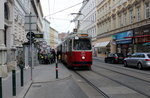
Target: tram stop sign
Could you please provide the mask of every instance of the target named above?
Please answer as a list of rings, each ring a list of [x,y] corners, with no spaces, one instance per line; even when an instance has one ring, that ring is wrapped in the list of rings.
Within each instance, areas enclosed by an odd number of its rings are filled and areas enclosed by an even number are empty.
[[[27,39],[29,40],[34,40],[35,36],[36,35],[32,32],[28,32],[26,36]],[[30,39],[30,38],[31,38],[32,39]]]

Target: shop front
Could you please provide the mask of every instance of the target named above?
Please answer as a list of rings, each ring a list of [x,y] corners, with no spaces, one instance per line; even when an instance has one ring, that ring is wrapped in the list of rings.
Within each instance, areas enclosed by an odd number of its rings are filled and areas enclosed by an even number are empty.
[[[95,47],[94,46],[96,45],[96,41],[95,41],[93,42],[92,43],[92,56],[97,57],[97,55],[96,51],[97,51]]]
[[[98,40],[94,47],[96,48],[97,57],[103,57],[101,58],[107,57],[105,56],[111,52],[111,42],[112,38],[110,37],[106,37],[108,38],[102,38]]]
[[[146,43],[149,43],[150,41],[150,25],[146,25],[148,26],[144,26],[134,29],[134,33],[135,32],[133,37],[134,41],[134,52],[150,52],[150,45]]]
[[[133,53],[133,37],[132,39],[133,35],[133,30],[128,30],[130,31],[127,31],[115,34],[115,38],[117,47],[115,48],[117,48],[116,51],[117,53],[121,53],[125,56],[129,55],[129,54]]]

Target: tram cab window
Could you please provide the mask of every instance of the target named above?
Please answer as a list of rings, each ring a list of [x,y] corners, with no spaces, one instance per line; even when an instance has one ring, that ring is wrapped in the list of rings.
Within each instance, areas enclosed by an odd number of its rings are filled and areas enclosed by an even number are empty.
[[[74,50],[91,50],[91,41],[88,39],[78,39],[76,40],[75,38],[74,42],[73,47],[74,45]]]

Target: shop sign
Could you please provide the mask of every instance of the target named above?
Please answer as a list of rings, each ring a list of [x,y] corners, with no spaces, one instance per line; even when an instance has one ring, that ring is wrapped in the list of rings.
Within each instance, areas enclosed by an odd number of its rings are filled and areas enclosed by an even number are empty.
[[[122,40],[116,41],[116,44],[131,44],[132,42],[132,40],[130,39],[128,40]]]
[[[129,37],[133,37],[133,31],[131,30],[129,31],[124,32],[117,34],[116,35],[116,44],[128,44],[132,43],[132,38],[126,38]]]
[[[132,38],[124,38],[127,37],[132,37],[133,35],[133,31],[127,31],[125,32],[121,32],[123,33],[116,34],[116,40],[117,40],[130,39]]]
[[[112,35],[112,39],[116,39],[116,36],[114,35]]]

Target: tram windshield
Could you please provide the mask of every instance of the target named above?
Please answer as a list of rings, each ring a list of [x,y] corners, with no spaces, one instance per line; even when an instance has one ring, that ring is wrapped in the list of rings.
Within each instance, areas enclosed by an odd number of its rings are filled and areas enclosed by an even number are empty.
[[[91,43],[90,39],[78,39],[76,40],[75,38],[73,46],[74,50],[91,50]]]

